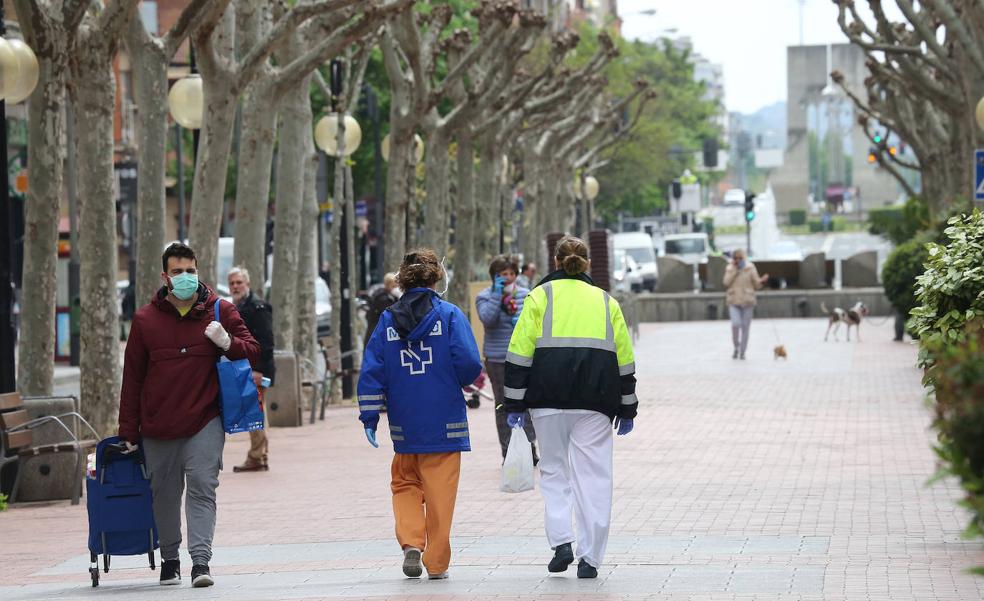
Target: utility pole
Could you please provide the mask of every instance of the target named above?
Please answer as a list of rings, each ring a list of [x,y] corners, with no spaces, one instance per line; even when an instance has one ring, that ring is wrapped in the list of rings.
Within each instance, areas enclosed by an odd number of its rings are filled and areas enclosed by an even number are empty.
[[[13,247],[13,240],[11,224],[11,203],[9,187],[6,111],[5,101],[0,100],[0,126],[2,133],[0,140],[0,166],[3,172],[0,184],[0,237],[0,300],[0,393],[16,391],[15,349],[16,339],[16,330],[13,323],[13,308],[14,292],[12,279]],[[0,1],[0,36],[6,36],[3,5]]]

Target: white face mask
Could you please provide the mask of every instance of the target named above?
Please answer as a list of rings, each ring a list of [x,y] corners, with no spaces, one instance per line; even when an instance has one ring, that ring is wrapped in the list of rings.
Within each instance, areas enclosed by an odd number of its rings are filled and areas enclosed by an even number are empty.
[[[441,264],[442,269],[444,272],[444,282],[445,280],[444,290],[438,293],[441,297],[445,296],[449,288],[451,278],[446,268],[445,263],[446,257],[442,257]]]

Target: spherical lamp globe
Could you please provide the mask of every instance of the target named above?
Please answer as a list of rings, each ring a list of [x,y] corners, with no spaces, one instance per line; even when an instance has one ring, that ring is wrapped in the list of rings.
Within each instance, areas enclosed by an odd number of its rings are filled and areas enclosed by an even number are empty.
[[[5,98],[15,89],[20,72],[20,67],[18,58],[12,46],[6,39],[0,38],[0,98]]]
[[[168,104],[171,115],[178,124],[187,129],[200,129],[203,123],[204,109],[204,93],[202,77],[198,74],[191,74],[173,83],[168,95]]]
[[[976,106],[975,115],[977,124],[984,130],[984,97],[982,97]]]
[[[332,156],[338,156],[337,140],[338,128],[338,113],[331,113],[321,118],[318,122],[315,129],[315,142],[323,151]],[[357,150],[361,142],[362,136],[361,127],[354,117],[346,114],[344,118],[344,156],[350,156]]]
[[[585,195],[588,200],[594,200],[598,195],[600,191],[600,186],[598,180],[592,176],[588,176],[584,178],[584,189]]]
[[[19,73],[12,87],[4,86],[5,100],[10,104],[15,104],[23,101],[32,94],[37,84],[39,76],[39,66],[37,58],[30,46],[18,39],[12,39],[8,42],[17,58],[19,66]]]
[[[424,153],[424,143],[421,137],[417,134],[414,135],[415,147],[415,159],[418,164],[422,161]],[[388,133],[383,139],[381,143],[381,154],[384,160],[389,161],[390,145],[390,136]]]

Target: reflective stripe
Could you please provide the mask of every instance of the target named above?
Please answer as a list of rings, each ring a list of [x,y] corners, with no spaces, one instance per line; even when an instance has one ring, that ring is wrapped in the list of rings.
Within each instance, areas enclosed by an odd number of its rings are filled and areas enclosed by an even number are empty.
[[[391,434],[391,440],[396,441],[403,441],[405,440],[403,435]]]
[[[615,338],[613,325],[611,320],[610,303],[610,298],[608,293],[602,290],[604,298],[606,316],[605,320],[606,324],[606,340],[614,343]]]
[[[384,406],[383,404],[365,404],[367,405],[360,404],[360,411],[377,411],[381,410]]]
[[[619,366],[619,372],[620,376],[630,375],[635,373],[635,363],[633,362],[628,364]]]
[[[467,438],[469,435],[468,431],[458,431],[454,432],[447,432],[447,438]]]
[[[518,399],[522,400],[525,396],[527,389],[525,388],[518,389],[516,388],[504,387],[504,392],[505,396],[511,399]]]
[[[546,297],[546,305],[542,321],[542,331],[541,336],[545,338],[552,338],[553,306],[553,299],[552,282],[547,282],[543,287]]]
[[[612,352],[616,352],[616,347],[614,342],[595,338],[575,338],[560,337],[556,338],[541,338],[536,341],[536,348],[586,348],[595,349]]]
[[[385,395],[381,394],[377,394],[375,395],[359,395],[358,398],[359,401],[385,400]]]
[[[507,362],[512,363],[521,367],[528,367],[532,366],[533,362],[533,357],[525,357],[517,354],[510,351],[511,352],[507,352],[506,359]]]
[[[403,428],[401,426],[393,425],[391,424],[389,427],[392,432],[403,432]]]
[[[460,429],[469,427],[467,422],[457,422],[455,423],[450,423],[446,424],[446,428],[450,430],[453,429]]]
[[[628,395],[622,395],[621,400],[621,405],[631,405],[639,402],[635,393]]]

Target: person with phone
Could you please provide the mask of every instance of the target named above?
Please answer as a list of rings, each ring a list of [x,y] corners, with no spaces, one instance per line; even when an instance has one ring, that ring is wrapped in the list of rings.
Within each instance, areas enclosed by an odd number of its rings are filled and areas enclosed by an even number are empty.
[[[754,264],[746,258],[744,250],[738,248],[733,254],[731,262],[727,265],[723,280],[726,291],[726,302],[728,306],[731,323],[733,344],[734,348],[732,358],[736,359],[745,360],[750,328],[756,302],[756,291],[762,288],[769,278],[769,274],[759,275]]]

